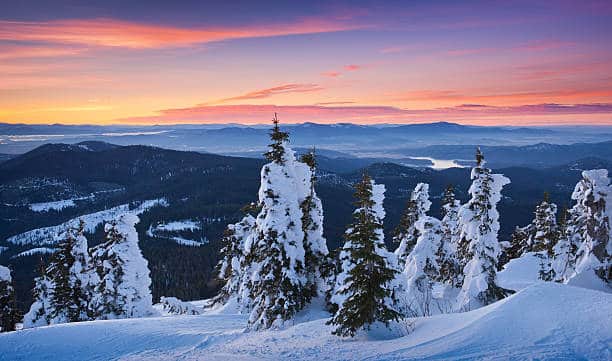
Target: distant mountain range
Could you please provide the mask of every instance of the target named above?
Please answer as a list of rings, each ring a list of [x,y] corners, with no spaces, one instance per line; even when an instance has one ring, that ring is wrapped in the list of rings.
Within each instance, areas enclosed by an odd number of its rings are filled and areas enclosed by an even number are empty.
[[[75,217],[145,200],[165,198],[168,203],[167,207],[150,209],[142,214],[138,229],[143,251],[152,271],[155,297],[170,294],[186,299],[205,298],[215,293],[216,285],[210,277],[216,260],[220,237],[226,225],[239,219],[242,206],[256,199],[262,159],[233,157],[196,152],[177,151],[142,145],[122,146],[93,141],[74,144],[48,144],[0,163],[0,264],[10,264],[15,268],[20,302],[27,304],[36,267],[42,254],[35,253],[30,256],[14,257],[41,245],[17,245],[6,242],[7,238],[33,229],[57,225]],[[413,168],[376,159],[353,158],[341,153],[320,151],[317,190],[323,201],[325,216],[325,231],[329,246],[333,249],[343,242],[342,235],[353,211],[352,184],[359,179],[363,169],[387,188],[385,203],[386,210],[385,231],[389,240],[413,187],[420,181],[431,185],[432,215],[439,215],[440,198],[445,187],[454,183],[459,199],[466,200],[470,181],[468,168],[454,168],[438,171],[427,168]],[[524,225],[532,218],[534,207],[541,199],[544,191],[550,192],[552,200],[561,206],[570,204],[570,195],[583,169],[604,168],[612,170],[611,162],[605,159],[589,157],[544,169],[513,167],[496,170],[507,175],[513,182],[503,190],[504,197],[499,207],[501,215],[501,239],[507,239],[515,225]],[[179,238],[183,244],[198,243],[201,247],[185,247],[160,236],[159,225],[186,220],[194,221],[201,227]],[[87,237],[92,245],[102,241],[101,227]]]
[[[330,151],[340,152],[352,157],[387,159],[412,166],[427,165],[426,161],[409,160],[408,156],[418,156],[462,160],[471,158],[475,145],[496,147],[503,146],[519,147],[543,143],[555,144],[592,143],[612,141],[612,127],[600,127],[597,132],[590,128],[573,128],[499,127],[468,126],[445,122],[423,124],[395,125],[318,124],[314,123],[288,124],[281,126],[291,133],[291,142],[295,148],[309,148],[313,146]],[[115,126],[69,125],[46,125],[0,124],[0,153],[11,154],[25,153],[43,144],[58,142],[74,144],[86,141],[101,141],[122,145],[148,145],[178,150],[186,150],[229,155],[250,156],[261,153],[268,144],[269,125],[243,126],[233,124],[195,125]],[[507,159],[498,166],[518,165]],[[558,159],[552,164],[561,164],[564,159]],[[527,153],[533,150],[525,149]]]

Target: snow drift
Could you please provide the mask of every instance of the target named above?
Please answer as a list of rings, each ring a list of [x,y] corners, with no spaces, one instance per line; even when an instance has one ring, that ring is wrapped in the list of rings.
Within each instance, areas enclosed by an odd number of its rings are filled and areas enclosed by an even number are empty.
[[[376,338],[347,340],[330,335],[331,327],[325,325],[326,318],[300,323],[280,331],[244,332],[245,315],[223,315],[178,316],[89,322],[58,325],[20,331],[0,335],[0,360],[18,359],[27,360],[105,360],[112,359],[145,360],[175,359],[236,360],[282,359],[313,360],[331,359],[336,360],[360,359],[389,360],[443,359],[447,360],[470,359],[546,359],[550,360],[569,359],[610,360],[612,356],[612,294],[553,283],[538,283],[494,304],[467,313],[447,314],[415,319],[414,331],[407,336],[383,340]]]

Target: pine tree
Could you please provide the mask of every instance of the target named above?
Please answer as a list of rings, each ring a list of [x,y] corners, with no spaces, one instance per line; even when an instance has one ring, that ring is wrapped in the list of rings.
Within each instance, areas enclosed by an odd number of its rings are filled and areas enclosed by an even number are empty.
[[[304,233],[305,265],[307,277],[307,288],[310,292],[312,297],[324,293],[325,289],[324,275],[328,260],[327,257],[329,253],[325,239],[323,235],[323,214],[322,203],[315,191],[316,175],[316,160],[314,148],[311,152],[304,154],[301,158],[301,163],[305,164],[308,168],[306,173],[303,177],[304,183],[308,193],[300,205],[302,213],[302,229]]]
[[[395,252],[399,261],[400,267],[403,267],[408,256],[414,247],[419,236],[418,231],[415,226],[417,221],[426,215],[430,208],[431,204],[429,200],[429,185],[425,183],[418,183],[415,187],[407,204],[406,209],[395,232],[394,243],[399,244]]]
[[[514,259],[521,257],[524,253],[529,252],[531,247],[530,243],[530,235],[532,232],[529,226],[523,227],[516,226],[511,236],[510,241],[510,247],[505,249],[505,259],[504,264],[508,262],[509,260]]]
[[[92,302],[92,311],[97,319],[111,319],[141,317],[155,314],[152,305],[152,298],[150,290],[151,280],[149,274],[148,265],[142,254],[138,245],[138,235],[134,225],[139,222],[138,217],[131,213],[126,213],[111,223],[106,224],[105,228],[106,236],[106,242],[94,248],[92,254],[92,261],[95,271],[95,275],[100,279],[94,290],[95,297]]]
[[[359,329],[369,329],[373,323],[380,322],[388,326],[389,322],[397,320],[402,316],[396,309],[395,304],[393,284],[397,271],[389,265],[389,258],[393,255],[385,250],[383,229],[384,209],[382,204],[384,195],[384,185],[376,185],[367,174],[364,174],[362,181],[356,185],[355,195],[357,208],[353,216],[354,221],[347,230],[345,235],[346,241],[340,254],[340,259],[342,263],[341,272],[336,278],[336,287],[330,300],[339,306],[333,317],[328,323],[337,326],[332,333],[339,336],[354,336]]]
[[[278,121],[275,114],[274,125],[271,135],[272,143],[266,157],[271,161],[262,168],[259,195],[259,202],[261,209],[256,219],[252,237],[248,237],[244,247],[248,259],[248,276],[243,280],[242,301],[250,309],[249,326],[255,329],[278,327],[291,318],[309,302],[312,295],[307,285],[308,279],[305,264],[304,234],[302,223],[301,197],[305,192],[303,179],[299,179],[294,152],[287,146],[288,134],[279,130]]]
[[[217,266],[217,273],[218,277],[224,284],[219,293],[212,302],[224,304],[231,298],[239,295],[239,289],[242,282],[242,277],[246,264],[244,248],[245,240],[250,234],[255,224],[255,218],[248,213],[239,223],[227,225],[222,241],[222,247],[220,251],[221,259]]]
[[[430,315],[430,308],[432,300],[432,295],[433,285],[440,277],[441,269],[438,253],[442,245],[443,231],[441,223],[437,218],[426,216],[418,220],[415,226],[418,230],[420,235],[413,250],[409,255],[405,266],[404,273],[407,279],[407,303],[413,317]]]
[[[440,270],[436,280],[450,285],[456,287],[460,285],[462,272],[457,259],[457,248],[459,237],[459,219],[458,215],[460,207],[460,201],[456,200],[453,186],[449,185],[446,189],[442,201],[442,206],[441,213],[443,217],[441,223],[442,238],[437,253]]]
[[[576,256],[578,245],[575,237],[571,237],[568,229],[571,216],[568,209],[564,208],[560,214],[558,229],[558,240],[553,249],[554,255],[552,263],[552,267],[554,274],[554,280],[558,282],[565,282],[569,279],[567,277],[572,274],[575,266]]]
[[[505,297],[509,292],[496,284],[496,270],[501,249],[497,237],[499,229],[499,214],[496,209],[496,205],[501,199],[501,188],[510,182],[509,179],[500,174],[492,174],[489,168],[484,167],[484,157],[479,148],[476,154],[477,165],[471,171],[472,184],[469,190],[471,197],[467,204],[463,205],[459,212],[460,240],[458,253],[461,265],[464,265],[463,270],[464,277],[461,291],[457,299],[456,308],[461,311],[482,305],[486,305]]]
[[[545,192],[544,199],[536,208],[535,213],[535,217],[532,223],[534,231],[533,238],[531,242],[531,251],[535,253],[536,257],[540,258],[540,264],[539,279],[546,281],[551,281],[555,278],[551,263],[554,256],[554,249],[559,237],[559,232],[556,219],[557,207],[555,203],[550,203],[548,193]]]
[[[285,160],[285,150],[286,144],[289,140],[289,133],[281,131],[279,125],[279,121],[275,112],[273,120],[273,129],[271,130],[270,137],[273,142],[269,145],[270,149],[268,152],[264,153],[265,158],[270,161],[278,164],[283,165]]]
[[[26,316],[27,324],[38,325],[84,321],[90,319],[89,309],[90,297],[90,284],[87,269],[89,261],[89,256],[87,252],[87,241],[84,235],[84,224],[81,220],[79,228],[71,228],[64,232],[58,246],[42,276],[36,281],[35,296],[35,301],[30,311]]]
[[[565,275],[565,279],[569,279],[585,272],[593,272],[606,283],[610,284],[612,277],[612,262],[611,258],[612,246],[610,239],[610,211],[612,191],[607,170],[603,169],[582,171],[583,179],[577,184],[571,198],[577,202],[570,212],[571,216],[571,223],[569,229],[570,237],[575,240],[578,246],[576,253],[574,270],[571,274]]]
[[[35,284],[33,291],[33,299],[34,301],[30,308],[29,312],[24,315],[23,322],[23,328],[28,328],[44,326],[51,324],[51,296],[53,292],[53,287],[54,285],[51,279],[46,275],[46,267],[41,260],[39,267],[39,276],[34,280]]]
[[[7,332],[15,330],[15,326],[18,321],[18,311],[15,302],[15,294],[10,269],[0,265],[0,332]]]

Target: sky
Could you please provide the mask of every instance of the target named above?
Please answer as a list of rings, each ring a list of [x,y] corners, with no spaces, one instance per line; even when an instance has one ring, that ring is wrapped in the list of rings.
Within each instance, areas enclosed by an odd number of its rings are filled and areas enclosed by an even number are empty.
[[[307,1],[126,1],[23,0],[0,2],[0,123],[37,123],[92,124],[267,123],[277,111],[282,122],[357,123],[418,123],[442,121],[481,125],[612,125],[612,2],[606,1]]]

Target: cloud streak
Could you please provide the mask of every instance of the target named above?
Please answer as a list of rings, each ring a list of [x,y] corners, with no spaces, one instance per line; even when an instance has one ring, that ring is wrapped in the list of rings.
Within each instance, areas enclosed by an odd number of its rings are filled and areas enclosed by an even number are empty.
[[[13,41],[70,44],[93,46],[116,47],[139,49],[173,47],[238,39],[323,33],[362,29],[369,26],[360,24],[353,21],[323,17],[307,17],[285,23],[259,24],[235,27],[212,27],[186,28],[125,21],[105,18],[60,20],[37,22],[12,21],[0,20],[0,40]]]
[[[247,124],[261,123],[275,112],[281,114],[283,121],[289,123],[310,121],[325,123],[348,122],[367,124],[380,122],[401,123],[429,122],[435,120],[445,120],[458,121],[469,124],[491,124],[491,119],[497,119],[497,124],[503,123],[505,117],[523,116],[528,117],[601,114],[612,114],[612,103],[572,104],[556,104],[552,103],[512,106],[492,106],[477,104],[465,104],[453,107],[426,109],[405,109],[389,106],[359,106],[353,105],[343,106],[307,105],[202,105],[185,108],[167,109],[159,111],[159,115],[150,117],[131,117],[117,120],[124,123],[214,123],[237,122]],[[537,119],[523,121],[522,124],[540,124]],[[552,120],[546,123],[557,124],[563,123]]]
[[[271,97],[277,95],[295,93],[306,93],[315,92],[323,90],[323,88],[316,84],[307,84],[292,83],[288,84],[285,84],[274,87],[258,90],[244,94],[239,96],[227,98],[224,99],[220,102],[227,102],[239,100],[244,100],[259,99]]]

